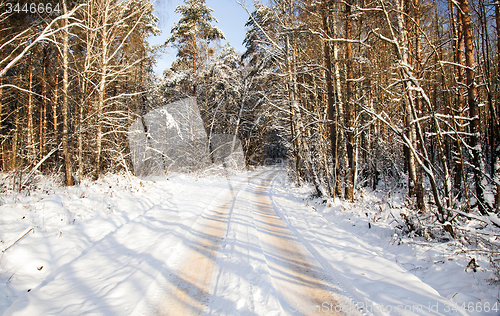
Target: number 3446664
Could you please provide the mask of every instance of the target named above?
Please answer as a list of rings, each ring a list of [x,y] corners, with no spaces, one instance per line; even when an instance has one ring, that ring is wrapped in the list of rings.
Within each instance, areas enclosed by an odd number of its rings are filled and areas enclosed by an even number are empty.
[[[61,9],[59,3],[22,3],[16,2],[18,3],[5,3],[5,13],[16,13],[37,14],[35,13],[42,14],[60,14]]]

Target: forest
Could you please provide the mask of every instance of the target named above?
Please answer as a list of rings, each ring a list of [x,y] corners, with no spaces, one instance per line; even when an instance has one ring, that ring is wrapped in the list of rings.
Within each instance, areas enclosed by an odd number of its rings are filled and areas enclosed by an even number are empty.
[[[127,135],[130,124],[153,109],[187,97],[195,97],[208,134],[235,134],[241,139],[247,165],[261,165],[270,160],[286,159],[296,185],[311,184],[314,198],[354,200],[361,189],[402,190],[414,215],[404,217],[408,231],[429,238],[444,233],[456,238],[472,220],[478,228],[500,227],[500,57],[500,3],[481,0],[344,0],[286,0],[254,1],[253,6],[241,4],[248,13],[244,54],[239,54],[229,45],[219,45],[225,34],[216,27],[216,15],[203,0],[187,0],[175,10],[182,17],[174,24],[166,44],[178,49],[177,60],[156,79],[152,68],[162,48],[149,46],[148,37],[160,33],[152,2],[145,0],[72,0],[32,5],[1,0],[0,20],[0,169],[9,175],[18,191],[27,188],[39,174],[59,175],[66,186],[76,185],[85,178],[97,179],[104,173],[133,172]],[[493,242],[495,234],[482,239]]]

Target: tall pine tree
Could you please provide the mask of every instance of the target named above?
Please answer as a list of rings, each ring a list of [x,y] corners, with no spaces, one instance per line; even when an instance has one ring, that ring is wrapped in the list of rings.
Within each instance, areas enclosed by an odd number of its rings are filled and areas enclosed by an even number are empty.
[[[212,14],[213,10],[206,6],[205,0],[185,0],[185,4],[177,6],[175,12],[181,15],[180,20],[171,27],[171,37],[164,43],[167,45],[171,43],[178,49],[176,67],[191,73],[192,79],[196,78],[199,71],[202,57],[210,54],[212,50],[207,46],[212,42],[219,39],[225,39],[224,34],[216,27],[212,26],[212,22],[218,22]],[[196,97],[196,84],[193,82],[192,93]]]

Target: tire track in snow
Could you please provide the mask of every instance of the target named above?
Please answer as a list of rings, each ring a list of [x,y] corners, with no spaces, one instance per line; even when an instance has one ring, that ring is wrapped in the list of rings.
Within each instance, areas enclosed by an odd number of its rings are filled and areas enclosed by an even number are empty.
[[[277,214],[273,207],[269,192],[271,180],[275,177],[277,172],[275,171],[265,178],[255,189],[255,196],[258,209],[253,211],[254,223],[258,230],[259,237],[273,280],[274,287],[279,290],[282,296],[282,305],[285,313],[309,315],[315,314],[360,315],[356,310],[351,310],[349,314],[342,311],[337,312],[334,306],[352,306],[351,300],[343,294],[343,290],[329,281],[329,274],[297,236]]]
[[[341,281],[342,279],[340,275],[336,271],[320,253],[304,238],[301,235],[291,224],[287,217],[283,213],[283,209],[273,200],[272,195],[272,188],[277,177],[273,177],[270,185],[270,189],[268,194],[272,204],[274,210],[279,217],[285,222],[287,226],[314,257],[328,273],[328,275],[332,282],[336,284],[343,294],[351,300],[348,304],[355,307],[358,306],[358,302],[363,302],[365,298],[356,297],[351,293],[355,292],[348,286],[346,282]],[[370,311],[362,309],[358,311],[363,315],[370,316],[374,315]]]
[[[152,312],[150,307],[138,306],[133,314],[148,308],[149,312],[158,315],[197,315],[206,313],[214,292],[215,276],[218,269],[217,260],[225,238],[237,195],[247,183],[241,181],[234,187],[228,178],[228,189],[220,192],[205,209],[201,217],[196,220],[184,237],[182,242],[176,247],[176,253],[168,259],[169,271],[167,275],[160,275],[151,291],[157,298],[152,300],[156,302]]]
[[[166,293],[160,307],[159,314],[164,315],[186,315],[199,314],[203,312],[208,304],[209,297],[212,291],[211,287],[217,253],[220,248],[220,243],[223,239],[227,223],[229,206],[232,202],[228,202],[219,207],[215,207],[206,211],[201,220],[196,222],[189,233],[184,236],[188,239],[183,242],[186,247],[182,255],[183,259],[179,263],[179,269],[169,276],[170,282],[166,284]]]
[[[336,313],[330,307],[326,313],[323,303],[348,305],[350,301],[339,287],[332,283],[324,268],[306,248],[275,212],[270,197],[270,184],[277,172],[267,171],[252,175],[247,184],[239,182],[234,188],[229,182],[229,189],[219,194],[196,221],[169,258],[167,265],[152,291],[156,298],[149,298],[149,304],[156,301],[146,314],[151,315],[259,315],[318,314],[314,308],[321,307],[322,314],[350,315],[346,313]],[[133,315],[144,314],[145,309],[137,307]]]
[[[265,257],[259,241],[257,229],[253,223],[252,208],[253,197],[252,186],[255,179],[260,180],[260,175],[268,172],[264,171],[251,177],[250,183],[238,192],[238,197],[234,201],[230,219],[223,248],[217,261],[220,267],[214,290],[214,299],[210,307],[209,315],[264,315],[275,316],[283,314],[276,291],[273,287],[269,269],[266,263]]]

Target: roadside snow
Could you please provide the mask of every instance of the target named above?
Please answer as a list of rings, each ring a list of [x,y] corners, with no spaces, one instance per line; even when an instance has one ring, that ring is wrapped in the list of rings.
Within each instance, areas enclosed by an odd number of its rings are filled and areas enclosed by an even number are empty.
[[[204,178],[196,179],[182,175],[164,179],[141,180],[135,177],[130,184],[124,175],[109,175],[96,182],[87,182],[75,187],[51,187],[50,183],[43,183],[39,189],[29,195],[9,192],[2,196],[4,203],[0,208],[0,236],[2,247],[19,237],[27,227],[34,230],[0,256],[0,314],[4,312],[17,300],[15,307],[6,313],[11,314],[22,306],[22,314],[37,315],[48,313],[68,315],[75,315],[87,310],[92,312],[95,302],[106,303],[110,306],[96,306],[100,313],[106,314],[133,308],[142,297],[164,264],[155,258],[164,256],[179,240],[175,238],[181,235],[195,220],[212,200],[216,199],[219,191],[227,187],[227,182],[220,178]],[[53,301],[66,300],[68,307],[64,310],[52,310]],[[102,282],[93,282],[91,287],[86,286],[92,278],[99,279],[102,275]]]

